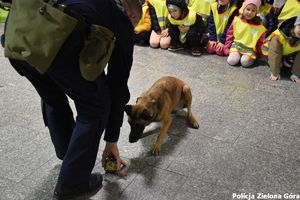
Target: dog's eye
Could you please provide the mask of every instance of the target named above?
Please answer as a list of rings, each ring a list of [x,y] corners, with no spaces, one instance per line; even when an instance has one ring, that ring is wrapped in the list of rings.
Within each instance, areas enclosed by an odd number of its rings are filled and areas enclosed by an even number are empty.
[[[146,109],[145,108],[141,114],[140,113],[140,118],[146,121],[150,120],[152,118],[148,110]]]

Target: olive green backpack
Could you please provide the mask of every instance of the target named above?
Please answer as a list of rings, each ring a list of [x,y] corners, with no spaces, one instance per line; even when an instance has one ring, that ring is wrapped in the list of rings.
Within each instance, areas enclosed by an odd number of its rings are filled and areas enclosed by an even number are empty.
[[[78,20],[66,14],[61,10],[55,7],[54,6],[55,1],[49,0],[47,3],[42,0],[13,0],[6,26],[5,35],[5,57],[26,61],[37,69],[39,72],[44,73],[51,64],[66,38],[74,29]]]

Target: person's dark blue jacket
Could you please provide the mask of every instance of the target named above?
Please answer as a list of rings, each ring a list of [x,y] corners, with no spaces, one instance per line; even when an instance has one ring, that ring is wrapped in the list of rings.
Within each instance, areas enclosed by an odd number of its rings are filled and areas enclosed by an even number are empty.
[[[111,96],[111,112],[108,124],[105,133],[104,140],[108,142],[115,142],[119,139],[120,128],[122,125],[124,114],[124,107],[129,100],[130,96],[127,84],[133,60],[133,26],[127,26],[130,22],[129,18],[122,12],[114,10],[120,8],[102,4],[111,4],[110,1],[86,0],[60,0],[59,3],[69,4],[84,3],[89,8],[85,10],[81,10],[81,15],[85,17],[88,23],[101,25],[108,28],[114,33],[116,40],[114,51],[109,62],[107,76],[109,84]],[[111,17],[113,12],[125,16],[115,17],[119,20]]]
[[[213,41],[217,41],[217,37],[216,28],[215,26],[213,13],[214,12],[210,11],[210,15],[209,19],[208,24],[209,40]],[[223,44],[225,44],[227,31],[229,28],[234,17],[235,16],[237,15],[238,11],[238,9],[236,9],[232,14],[229,19],[226,26],[224,31],[220,38],[220,42]],[[218,6],[218,13],[222,13],[226,11],[227,7],[227,5],[223,6]]]

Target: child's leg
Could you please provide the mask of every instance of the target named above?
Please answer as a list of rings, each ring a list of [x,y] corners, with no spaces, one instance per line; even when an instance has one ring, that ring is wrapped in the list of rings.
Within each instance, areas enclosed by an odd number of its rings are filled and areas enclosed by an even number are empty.
[[[153,48],[158,48],[160,44],[160,39],[161,39],[160,35],[158,35],[153,29],[150,36],[150,46]]]
[[[161,48],[164,49],[168,49],[169,45],[170,47],[171,37],[169,36],[167,37],[161,37],[160,44]]]
[[[239,63],[241,56],[238,52],[233,52],[231,53],[230,53],[227,59],[227,62],[228,64],[233,66]]]
[[[241,58],[241,65],[244,67],[248,67],[252,66],[255,60],[250,57],[251,56],[246,55],[242,55]]]
[[[218,44],[214,41],[210,41],[209,39],[207,46],[207,53],[212,54],[216,53],[216,44]]]

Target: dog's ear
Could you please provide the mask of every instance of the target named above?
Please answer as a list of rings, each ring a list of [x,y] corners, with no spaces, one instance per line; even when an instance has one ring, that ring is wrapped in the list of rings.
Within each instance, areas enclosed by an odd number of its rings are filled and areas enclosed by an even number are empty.
[[[149,110],[145,109],[144,109],[140,115],[140,118],[145,119],[143,120],[147,121],[151,120],[152,116],[150,114]]]
[[[130,116],[132,111],[132,105],[126,105],[124,110],[128,116]]]

